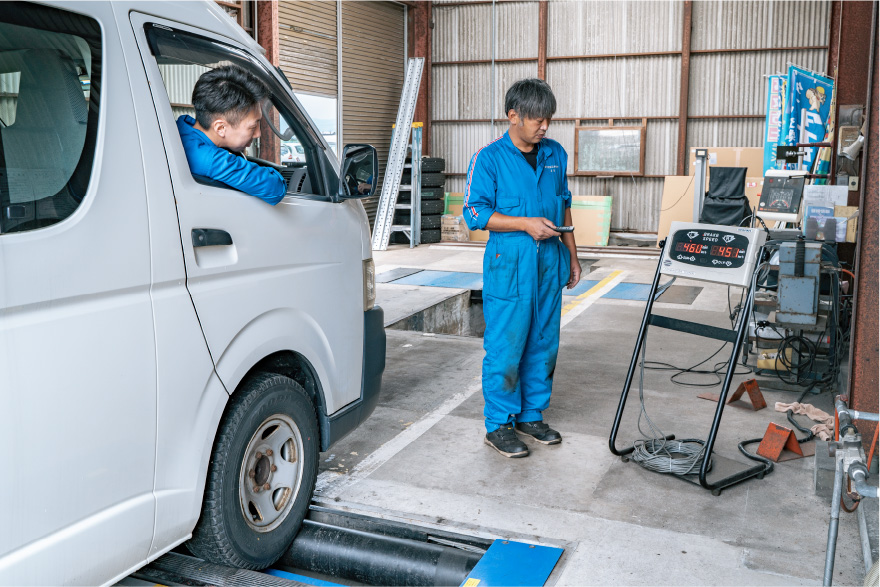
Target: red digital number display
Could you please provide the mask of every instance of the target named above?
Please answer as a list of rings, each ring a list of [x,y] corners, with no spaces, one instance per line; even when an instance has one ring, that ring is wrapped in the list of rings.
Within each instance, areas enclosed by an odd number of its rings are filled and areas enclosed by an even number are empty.
[[[676,252],[683,252],[693,254],[702,254],[706,245],[695,243],[687,243],[681,242],[676,244]]]
[[[741,250],[741,249],[735,247],[727,246],[720,246],[716,245],[711,248],[710,252],[710,256],[716,257],[731,258],[737,258]]]

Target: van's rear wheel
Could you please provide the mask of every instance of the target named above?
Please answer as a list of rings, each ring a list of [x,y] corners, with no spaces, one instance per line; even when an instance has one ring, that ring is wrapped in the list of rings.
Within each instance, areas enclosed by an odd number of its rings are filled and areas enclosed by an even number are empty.
[[[253,377],[234,394],[220,425],[209,468],[201,517],[187,546],[196,556],[215,563],[250,569],[262,569],[274,563],[289,546],[302,524],[316,482],[318,451],[317,427],[314,406],[300,385],[285,376],[262,373]]]

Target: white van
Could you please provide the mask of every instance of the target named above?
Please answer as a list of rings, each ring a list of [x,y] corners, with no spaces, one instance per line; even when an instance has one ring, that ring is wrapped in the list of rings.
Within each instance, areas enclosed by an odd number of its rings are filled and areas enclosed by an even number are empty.
[[[200,558],[246,568],[263,568],[279,557],[298,531],[315,485],[318,454],[358,426],[374,409],[386,360],[382,309],[374,306],[374,281],[368,221],[356,185],[377,174],[375,150],[367,145],[347,146],[340,164],[296,100],[284,75],[264,58],[259,47],[212,2],[4,2],[0,4],[0,466],[0,584],[110,584],[185,541]],[[294,140],[304,147],[305,161],[281,169],[289,184],[287,196],[276,206],[191,174],[175,124],[176,116],[188,112],[193,84],[204,70],[229,62],[248,69],[273,91],[265,112],[272,132],[264,132],[254,156],[265,166],[278,161],[281,142]]]

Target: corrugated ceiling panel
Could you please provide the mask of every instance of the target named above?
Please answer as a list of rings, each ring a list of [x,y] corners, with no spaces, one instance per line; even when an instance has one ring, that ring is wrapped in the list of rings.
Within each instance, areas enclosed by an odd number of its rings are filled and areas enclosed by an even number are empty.
[[[624,1],[570,1],[550,2],[548,6],[548,56],[597,55],[624,53],[670,51],[680,51],[682,38],[682,2],[669,0],[660,2]]]
[[[435,120],[470,119],[477,119],[488,118],[490,109],[491,69],[490,65],[463,65],[432,68],[432,115]]]
[[[491,23],[492,6],[488,4],[481,4],[472,6],[437,7],[433,10],[434,28],[432,32],[432,61],[438,62],[483,59],[491,59],[492,28]]]
[[[531,1],[529,2],[512,2],[496,3],[496,38],[497,48],[496,55],[497,59],[530,57],[537,58],[537,35],[536,28],[538,20],[538,2]],[[534,63],[535,70],[538,65]]]
[[[526,78],[535,78],[537,75],[537,61],[533,62],[520,62],[496,64],[495,107],[492,118],[506,118],[506,114],[504,110],[506,92],[515,82]]]
[[[574,143],[575,121],[552,121],[547,130],[547,137],[557,141],[561,145],[568,155],[568,161],[566,173],[573,173]]]
[[[797,51],[748,52],[744,53],[698,54],[692,56],[688,104],[689,115],[763,115],[766,102],[766,75],[787,72],[788,62],[813,70],[823,70],[827,61],[827,50],[803,50]]]
[[[760,48],[827,45],[830,32],[831,1],[792,1],[737,1],[721,2],[694,1],[693,9],[692,49],[696,50],[707,49]]]
[[[762,139],[764,119],[728,119],[726,120],[691,120],[688,124],[686,146],[689,152],[692,147],[762,147]]]
[[[569,118],[580,117],[632,117],[677,115],[679,107],[680,77],[681,61],[679,56],[656,56],[631,58],[549,61],[547,67],[547,80],[553,89],[557,99],[557,116]]]
[[[279,2],[279,56],[280,66],[290,81],[294,91],[335,97],[337,93],[337,42],[336,31],[337,27],[336,2],[322,1]]]
[[[432,156],[446,158],[446,171],[450,173],[466,173],[472,155],[478,150],[496,138],[503,133],[501,125],[497,125],[497,130],[493,131],[492,126],[488,123],[471,123],[465,124],[459,123],[457,124],[438,124],[432,127],[431,138],[432,142],[431,149]]]
[[[169,96],[169,101],[173,104],[191,104],[192,94],[195,85],[198,79],[201,75],[210,69],[199,65],[166,65],[160,64],[158,66]]]

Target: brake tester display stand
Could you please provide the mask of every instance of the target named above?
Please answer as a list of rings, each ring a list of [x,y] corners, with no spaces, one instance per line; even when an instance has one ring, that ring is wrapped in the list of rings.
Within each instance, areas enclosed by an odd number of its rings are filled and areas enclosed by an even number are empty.
[[[766,466],[762,463],[751,466],[717,455],[713,456],[713,448],[717,436],[735,368],[738,354],[747,332],[749,311],[754,301],[754,284],[748,286],[745,306],[740,313],[738,327],[734,330],[721,328],[653,314],[652,309],[659,283],[664,256],[661,254],[651,288],[634,350],[609,439],[609,446],[612,453],[628,460],[627,456],[634,451],[633,447],[618,449],[615,444],[634,374],[638,366],[639,356],[646,339],[649,325],[694,335],[734,343],[732,348],[710,432],[705,442],[705,449],[699,472],[691,475],[677,475],[682,479],[711,490],[713,495],[720,495],[721,489],[754,477],[763,478]],[[670,246],[670,239],[666,239],[662,247]],[[673,440],[675,435],[667,435],[666,440]]]

